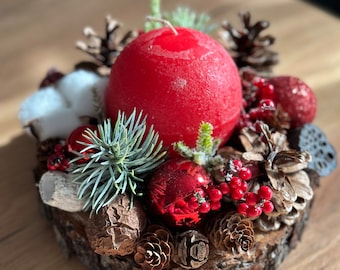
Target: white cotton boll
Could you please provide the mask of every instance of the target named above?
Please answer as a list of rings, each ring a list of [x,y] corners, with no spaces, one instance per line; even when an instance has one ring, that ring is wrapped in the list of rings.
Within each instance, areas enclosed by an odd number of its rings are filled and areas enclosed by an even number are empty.
[[[60,93],[53,87],[49,86],[40,90],[36,92],[25,100],[21,105],[19,110],[18,117],[21,122],[23,126],[27,124],[34,119],[39,118],[56,110],[59,110],[67,107],[67,103]]]
[[[106,87],[108,80],[107,78],[103,78],[96,74],[95,73],[83,70],[77,70],[63,77],[58,83],[58,89],[68,102],[70,106],[75,112],[79,116],[87,116],[96,117],[97,115],[94,104],[94,94],[93,92],[95,88],[99,97],[103,100],[104,91]]]
[[[67,138],[72,131],[76,128],[82,125],[82,123],[78,116],[74,112],[72,109],[61,109],[63,110],[55,111],[52,113],[39,118],[31,122],[32,127],[37,135],[40,141],[47,140],[45,139],[58,137],[59,138]]]

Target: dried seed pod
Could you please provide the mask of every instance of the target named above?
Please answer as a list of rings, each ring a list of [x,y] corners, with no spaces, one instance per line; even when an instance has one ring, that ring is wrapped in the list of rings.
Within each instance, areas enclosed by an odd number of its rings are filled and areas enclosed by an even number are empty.
[[[105,207],[97,214],[92,217],[85,230],[92,248],[95,252],[101,255],[117,255],[124,256],[133,253],[135,244],[141,233],[146,227],[146,215],[139,201],[135,197],[133,207],[130,206],[130,198],[126,195],[119,195],[112,203]]]
[[[253,222],[237,213],[221,213],[212,218],[210,222],[207,223],[206,229],[208,233],[208,238],[214,247],[219,250],[226,250],[235,253],[241,253],[246,252],[252,249],[254,245],[255,241],[253,225]]]
[[[157,270],[166,269],[170,266],[171,258],[174,252],[173,238],[170,231],[165,228],[155,225],[153,225],[148,228],[148,230],[141,238],[136,245],[136,249],[134,257],[135,262],[144,270]]]
[[[174,258],[174,262],[180,266],[185,269],[195,269],[200,267],[208,261],[209,251],[209,240],[202,234],[195,230],[188,230],[178,235],[176,239],[176,254]]]
[[[326,176],[332,172],[336,168],[337,164],[337,156],[336,151],[330,143],[327,138],[324,132],[316,126],[312,124],[305,124],[302,128],[294,130],[289,134],[288,138],[291,146],[302,151],[308,151],[312,156],[312,160],[308,167],[316,171],[317,171],[320,176]]]

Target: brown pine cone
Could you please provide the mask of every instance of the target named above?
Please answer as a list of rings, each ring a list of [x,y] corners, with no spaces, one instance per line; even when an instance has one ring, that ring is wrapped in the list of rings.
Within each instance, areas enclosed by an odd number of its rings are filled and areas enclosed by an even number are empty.
[[[135,262],[144,270],[157,270],[166,269],[170,266],[171,258],[174,252],[173,238],[170,232],[165,228],[157,225],[153,225],[148,228],[148,230],[141,238],[136,245],[136,251],[134,257]]]
[[[174,262],[180,266],[185,269],[195,269],[200,267],[208,261],[209,251],[209,242],[207,238],[202,234],[195,230],[188,230],[178,235],[176,239],[176,248],[175,250],[176,254],[174,258]]]
[[[235,253],[243,253],[248,251],[252,249],[254,245],[255,239],[254,235],[253,222],[239,214],[234,212],[228,213],[221,213],[213,218],[207,225],[206,229],[208,233],[208,238],[214,247],[218,250],[224,250],[229,251]]]
[[[261,32],[269,27],[270,23],[267,21],[259,21],[253,24],[250,23],[251,16],[249,12],[244,12],[239,14],[242,23],[244,28],[240,30],[235,29],[229,22],[225,22],[222,26],[223,30],[221,33],[222,40],[224,41],[227,48],[231,54],[236,64],[239,68],[246,67],[252,67],[260,75],[267,77],[272,75],[272,67],[278,63],[278,54],[268,49],[274,42],[275,38],[270,35],[260,36]]]

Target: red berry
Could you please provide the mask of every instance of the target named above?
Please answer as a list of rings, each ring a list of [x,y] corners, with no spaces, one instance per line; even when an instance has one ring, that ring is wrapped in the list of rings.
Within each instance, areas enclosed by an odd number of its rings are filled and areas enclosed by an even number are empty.
[[[249,115],[250,119],[255,120],[257,120],[261,118],[262,117],[262,113],[260,109],[256,108],[254,108],[249,111]]]
[[[264,99],[259,102],[259,107],[263,110],[275,110],[275,105],[273,101],[274,100],[268,99]]]
[[[269,200],[272,198],[272,189],[268,186],[261,186],[258,191],[258,196],[260,199]]]
[[[191,196],[188,202],[188,207],[192,209],[192,210],[196,210],[199,206],[199,204],[196,197],[193,196],[192,198]]]
[[[231,195],[230,195],[233,200],[241,200],[243,198],[244,194],[244,193],[241,189],[237,188],[235,190],[234,188],[231,192]]]
[[[201,188],[197,188],[196,187],[195,192],[196,197],[199,197],[204,198],[206,195],[205,191]]]
[[[72,131],[72,132],[69,136],[66,141],[67,147],[69,152],[76,151],[76,152],[80,152],[85,148],[88,146],[81,144],[84,143],[90,143],[92,142],[83,136],[87,133],[84,132],[88,129],[89,129],[93,131],[97,131],[98,129],[96,125],[85,125],[81,126]]]
[[[247,182],[243,181],[242,180],[240,187],[239,188],[244,192],[246,192],[248,190],[248,186]]]
[[[256,194],[253,192],[249,192],[245,193],[244,197],[246,201],[246,204],[250,206],[255,206],[258,201],[258,199],[257,194]]]
[[[221,200],[223,195],[221,191],[220,190],[216,188],[211,188],[213,189],[209,190],[209,199],[213,202],[219,201]]]
[[[239,213],[243,215],[247,215],[247,209],[250,207],[245,203],[240,203],[237,208],[238,213]]]
[[[274,208],[274,206],[272,202],[270,201],[266,201],[263,203],[262,210],[263,212],[267,214],[273,212]]]
[[[224,182],[219,185],[219,189],[220,189],[223,195],[226,195],[230,193],[230,189],[228,184]]]
[[[267,83],[265,84],[260,88],[261,96],[262,99],[271,99],[271,101],[274,97],[274,86],[271,84]]]
[[[252,175],[252,173],[250,169],[246,167],[244,167],[239,170],[239,175],[242,180],[247,181],[251,179]]]
[[[243,167],[242,161],[240,160],[233,160],[232,162],[235,170],[238,171]]]
[[[209,202],[204,202],[200,205],[199,210],[199,212],[202,213],[208,213],[210,210],[211,209],[210,204]]]
[[[291,120],[291,127],[300,127],[307,123],[312,122],[316,114],[317,107],[317,103],[315,95],[311,88],[305,83],[301,80],[295,77],[289,76],[280,76],[269,79],[269,82],[274,85],[275,96],[274,100],[276,104],[280,104],[282,106],[283,110],[287,112]]]
[[[255,218],[260,216],[262,214],[262,210],[261,207],[257,206],[250,206],[246,211],[247,216],[251,218]]]
[[[138,111],[143,111],[148,117],[147,122],[149,126],[153,125],[164,145],[172,149],[171,145],[178,141],[183,141],[190,147],[195,147],[197,136],[197,130],[203,120],[210,123],[214,126],[214,137],[221,139],[223,144],[231,135],[239,117],[242,105],[242,89],[238,70],[232,58],[223,46],[209,36],[193,29],[177,27],[177,36],[168,26],[144,33],[133,40],[119,55],[112,67],[105,99],[107,117],[116,119],[119,110],[129,115],[135,107]]]
[[[229,184],[230,188],[232,189],[236,189],[240,187],[242,182],[242,180],[238,177],[235,176],[231,177]]]
[[[264,78],[260,77],[257,77],[257,76],[253,78],[252,82],[256,87],[261,88],[265,85],[266,82]]]
[[[211,210],[215,211],[220,209],[221,207],[221,202],[219,201],[212,201],[210,204],[210,206]]]
[[[58,153],[54,153],[50,155],[47,160],[47,167],[48,169],[54,171],[52,170],[66,171],[66,170],[69,166],[68,160],[66,158],[64,154]]]

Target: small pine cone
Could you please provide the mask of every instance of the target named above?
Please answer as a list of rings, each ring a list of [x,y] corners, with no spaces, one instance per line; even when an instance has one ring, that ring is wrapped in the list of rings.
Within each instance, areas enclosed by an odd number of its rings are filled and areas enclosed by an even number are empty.
[[[278,54],[268,49],[274,42],[275,38],[270,35],[260,36],[261,32],[269,27],[269,21],[259,21],[253,24],[250,23],[251,16],[249,12],[245,12],[239,14],[241,20],[243,24],[244,29],[238,30],[233,27],[229,22],[225,22],[222,26],[223,30],[221,33],[222,40],[225,41],[227,48],[231,54],[237,66],[240,68],[250,66],[260,75],[267,77],[272,75],[272,67],[278,63]]]
[[[255,238],[254,235],[253,222],[250,220],[241,216],[240,214],[232,212],[234,213],[221,213],[213,218],[207,225],[208,238],[214,247],[219,250],[224,250],[229,251],[235,253],[242,253],[252,249],[254,245]]]
[[[135,262],[144,270],[157,270],[166,269],[170,266],[171,258],[174,252],[174,244],[173,238],[170,232],[165,228],[157,225],[153,225],[148,228],[148,230],[141,238],[136,245],[136,251],[134,257]]]
[[[185,269],[195,269],[200,267],[208,261],[209,251],[209,240],[202,234],[194,230],[188,230],[178,235],[176,239],[176,248],[175,250],[176,254],[174,258],[174,262],[179,265]]]

